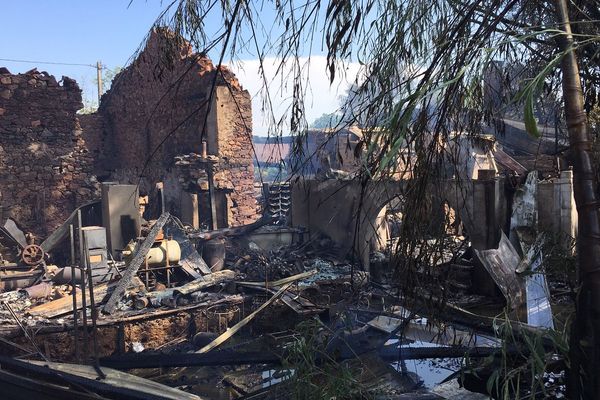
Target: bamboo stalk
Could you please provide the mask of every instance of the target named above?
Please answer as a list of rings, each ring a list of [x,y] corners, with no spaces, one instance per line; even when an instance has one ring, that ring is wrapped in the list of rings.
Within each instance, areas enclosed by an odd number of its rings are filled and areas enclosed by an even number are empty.
[[[562,82],[564,106],[574,172],[574,195],[578,213],[578,228],[577,249],[580,289],[578,294],[576,316],[571,329],[571,366],[568,382],[570,398],[600,398],[600,381],[595,375],[600,368],[600,224],[594,168],[591,155],[591,143],[584,106],[583,94],[568,13],[567,0],[556,0],[557,19],[564,34],[559,37],[560,49],[565,52],[561,66],[563,78]],[[581,349],[584,337],[593,337],[592,349]],[[583,360],[584,353],[589,360]],[[580,377],[581,368],[585,373]],[[579,386],[583,381],[583,389]],[[592,332],[587,332],[589,326]]]

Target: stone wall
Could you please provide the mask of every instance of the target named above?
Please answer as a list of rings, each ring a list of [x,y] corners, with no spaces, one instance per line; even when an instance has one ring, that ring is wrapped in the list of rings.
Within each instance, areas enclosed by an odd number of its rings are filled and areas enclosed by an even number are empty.
[[[169,37],[161,33],[153,33],[149,39],[146,47],[132,63],[115,77],[111,89],[103,95],[98,113],[104,118],[105,128],[108,132],[103,143],[105,149],[110,153],[104,166],[108,172],[121,169],[141,172],[151,154],[153,163],[165,166],[170,164],[176,155],[200,150],[200,135],[201,125],[205,115],[209,89],[215,70],[209,58],[196,56],[189,48],[181,50],[175,59],[169,60],[161,55],[170,44]],[[166,145],[159,145],[169,135]],[[158,148],[157,152],[152,155],[153,151]]]
[[[227,199],[227,221],[233,225],[243,225],[256,220],[257,208],[254,191],[254,172],[251,129],[252,123],[251,100],[248,91],[230,91],[227,86],[217,86],[215,96],[215,101],[211,110],[215,121],[214,130],[216,134],[217,149],[212,153],[218,157],[219,161],[215,167],[215,185],[217,189],[228,190]],[[212,122],[212,118],[208,120]]]
[[[102,127],[97,125],[88,133],[96,138],[90,151],[98,156],[96,172],[102,178],[137,184],[142,176],[140,191],[152,194],[156,183],[169,179],[172,174],[176,156],[201,152],[203,139],[207,141],[209,154],[219,158],[215,171],[215,186],[227,192],[227,224],[234,226],[254,221],[258,214],[253,188],[251,97],[247,91],[242,89],[234,75],[225,66],[219,71],[206,56],[194,53],[186,42],[176,40],[169,31],[157,30],[152,33],[146,46],[133,63],[116,76],[111,89],[103,95],[98,113],[103,119]]]
[[[39,72],[35,69],[22,74],[12,74],[5,68],[0,68],[0,204],[3,218],[14,218],[22,228],[43,236],[52,231],[63,222],[75,207],[93,198],[97,193],[97,182],[91,174],[93,161],[82,135],[82,131],[76,112],[83,107],[80,89],[75,81],[66,77],[60,82],[46,72]]]
[[[257,218],[257,207],[253,190],[251,97],[248,92],[242,89],[232,72],[225,67],[218,70],[206,56],[192,52],[189,44],[163,29],[152,33],[145,47],[132,64],[117,74],[110,90],[102,96],[100,107],[96,114],[76,115],[82,107],[81,91],[74,80],[64,77],[61,83],[46,73],[33,70],[24,74],[14,75],[0,67],[0,204],[3,218],[12,217],[25,229],[43,236],[53,231],[76,207],[93,198],[99,199],[98,181],[116,181],[127,184],[140,184],[140,193],[153,196],[157,182],[179,180],[175,162],[177,156],[201,152],[203,139],[208,142],[208,153],[216,157],[215,170],[215,185],[219,191],[227,225],[235,226],[251,222]],[[180,194],[180,188],[174,188],[172,196]]]

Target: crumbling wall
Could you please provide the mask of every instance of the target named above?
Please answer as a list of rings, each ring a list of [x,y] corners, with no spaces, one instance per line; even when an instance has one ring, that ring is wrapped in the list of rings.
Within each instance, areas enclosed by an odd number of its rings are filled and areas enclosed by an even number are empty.
[[[307,229],[310,237],[315,234],[323,234],[332,239],[339,251],[339,257],[344,258],[353,253],[357,257],[357,261],[368,271],[370,263],[370,253],[372,249],[372,245],[378,241],[378,217],[383,208],[398,194],[403,193],[405,182],[392,180],[386,181],[370,182],[367,187],[363,188],[359,180],[348,180],[330,179],[326,180],[312,179],[301,179],[294,182],[292,186],[291,205],[291,226]]]
[[[251,100],[248,91],[234,91],[225,86],[220,86],[216,88],[214,108],[216,115],[216,128],[217,150],[213,153],[220,158],[215,167],[215,187],[219,189],[228,190],[227,199],[227,220],[234,225],[241,225],[253,222],[256,218],[257,212],[257,205],[254,194],[254,172],[251,129],[252,123]]]
[[[74,80],[64,77],[61,84],[45,72],[32,71],[14,76],[5,69],[0,69],[0,203],[3,218],[12,217],[25,229],[42,236],[51,233],[79,204],[100,196],[97,180],[139,184],[143,195],[153,192],[156,184],[173,176],[176,156],[201,152],[203,139],[208,141],[208,152],[218,158],[215,169],[215,187],[226,194],[227,224],[235,226],[253,221],[258,215],[253,189],[253,172],[251,134],[251,98],[227,68],[216,69],[206,56],[192,52],[191,46],[163,29],[153,32],[146,46],[133,63],[116,76],[111,88],[103,97],[97,113],[79,116],[75,113],[83,107],[80,89]]]
[[[355,173],[361,168],[361,163],[360,152],[356,155],[356,147],[364,135],[358,127],[351,127],[339,130],[327,129],[309,129],[306,136],[302,141],[303,151],[300,155],[290,154],[290,172],[298,174],[304,177],[318,176],[321,177],[332,177],[332,170],[350,173]]]
[[[169,59],[166,53],[172,51],[169,34],[163,31],[152,34],[146,46],[132,64],[117,74],[109,91],[103,95],[98,113],[103,116],[108,135],[104,144],[105,148],[110,149],[110,156],[104,166],[111,172],[115,170],[131,170],[132,175],[140,172],[151,156],[153,164],[164,166],[170,165],[174,156],[200,150],[200,132],[207,107],[208,91],[216,70],[210,60],[192,53],[190,48],[181,48],[175,59]],[[168,136],[168,140],[161,147],[161,142]]]
[[[92,158],[87,148],[76,112],[83,107],[80,89],[75,81],[64,76],[61,82],[45,72],[39,72],[35,69],[22,74],[11,74],[6,68],[0,68],[0,204],[3,218],[14,218],[23,229],[42,235],[52,232],[76,207],[94,197],[97,189],[97,183],[92,173]]]
[[[111,89],[103,96],[98,113],[103,119],[103,138],[98,141],[98,153],[105,157],[97,163],[97,173],[108,179],[137,184],[141,176],[141,193],[152,193],[155,183],[169,179],[177,156],[201,152],[203,139],[207,141],[209,154],[219,157],[214,181],[217,188],[228,189],[229,211],[228,223],[233,226],[250,222],[256,218],[256,203],[253,190],[253,168],[251,148],[251,99],[249,93],[242,89],[234,75],[225,67],[217,69],[207,57],[193,52],[190,45],[175,38],[171,32],[156,29],[151,35],[145,48],[133,63],[116,76]]]

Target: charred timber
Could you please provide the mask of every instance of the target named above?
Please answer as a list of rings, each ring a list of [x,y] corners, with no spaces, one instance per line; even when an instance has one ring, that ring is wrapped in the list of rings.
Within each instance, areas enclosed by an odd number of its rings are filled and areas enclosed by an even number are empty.
[[[195,280],[179,287],[157,291],[149,292],[145,294],[140,294],[134,302],[135,309],[142,309],[150,305],[154,307],[159,307],[163,305],[167,305],[173,307],[179,304],[178,299],[184,296],[188,296],[194,293],[226,281],[232,281],[235,277],[235,273],[229,270],[218,271]]]
[[[253,223],[237,227],[229,228],[225,228],[209,231],[195,231],[188,234],[188,238],[192,240],[206,241],[225,237],[236,236],[243,236],[261,227],[269,224],[275,220],[273,217],[269,216],[268,217],[264,217]]]
[[[119,369],[154,368],[205,366],[250,365],[263,364],[279,365],[288,357],[284,352],[280,355],[266,351],[239,352],[224,350],[205,353],[155,354],[129,354],[107,357],[100,360],[101,365],[112,368]],[[387,361],[410,360],[440,358],[460,358],[464,357],[479,358],[489,357],[502,351],[501,347],[467,347],[463,346],[441,347],[423,347],[399,348],[395,346],[384,346],[377,352],[381,358]],[[338,356],[337,361],[351,359],[374,349],[363,349],[359,351],[345,351]],[[506,349],[507,354],[527,354],[527,349],[513,346]],[[317,357],[317,362],[331,359],[330,355],[326,357]]]

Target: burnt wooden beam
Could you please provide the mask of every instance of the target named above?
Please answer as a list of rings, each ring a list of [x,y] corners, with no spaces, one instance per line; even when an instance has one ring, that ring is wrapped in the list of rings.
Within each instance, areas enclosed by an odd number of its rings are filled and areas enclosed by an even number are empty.
[[[263,226],[267,225],[275,219],[269,216],[268,217],[264,217],[250,224],[245,225],[237,227],[230,228],[226,228],[218,229],[210,231],[200,231],[192,232],[188,234],[188,238],[194,240],[199,240],[206,241],[219,238],[230,236],[239,236],[247,234]]]
[[[159,218],[152,227],[149,233],[140,246],[138,246],[137,251],[124,272],[122,277],[103,308],[103,312],[110,315],[115,309],[118,302],[123,296],[127,288],[137,273],[142,264],[145,262],[146,256],[153,244],[158,234],[170,217],[169,213],[165,211]]]
[[[263,364],[280,365],[287,357],[285,353],[278,354],[271,351],[240,352],[228,350],[221,350],[205,353],[147,353],[129,354],[106,357],[100,360],[100,364],[107,367],[118,369],[156,368],[206,366],[250,365]],[[378,352],[379,356],[386,361],[391,361],[442,358],[461,358],[467,356],[471,358],[483,358],[501,352],[501,347],[470,347],[462,346],[440,347],[404,347],[399,349],[395,346],[383,346]],[[371,348],[358,351],[343,351],[337,359],[339,361],[352,358],[370,351],[377,351]],[[507,353],[516,354],[520,352],[526,354],[527,350],[514,347],[507,348]],[[325,357],[317,357],[317,362],[321,362]]]

